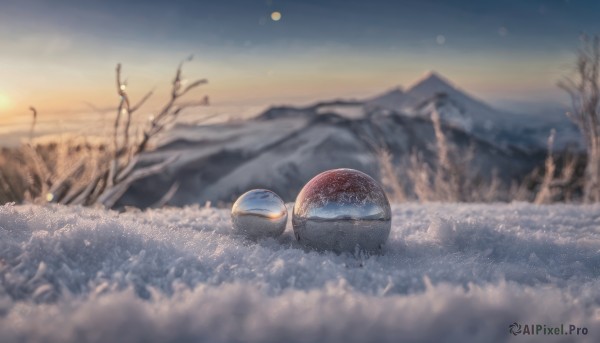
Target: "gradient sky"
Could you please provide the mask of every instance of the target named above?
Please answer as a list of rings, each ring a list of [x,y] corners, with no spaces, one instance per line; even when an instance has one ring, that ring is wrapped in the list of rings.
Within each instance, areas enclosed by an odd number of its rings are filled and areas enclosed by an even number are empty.
[[[214,1],[192,0],[99,1],[73,0],[0,0],[0,116],[25,113],[30,103],[42,111],[69,111],[84,108],[86,101],[102,108],[116,104],[114,85],[114,65],[122,61],[132,97],[153,88],[164,93],[178,62],[190,54],[197,56],[183,71],[188,78],[209,78],[210,84],[197,95],[209,94],[214,104],[233,104],[302,103],[335,97],[367,97],[397,85],[407,86],[429,70],[436,70],[462,87],[487,100],[503,99],[541,101],[555,99],[561,94],[555,85],[557,80],[568,72],[581,32],[600,33],[600,2],[578,0],[562,1],[452,1],[430,0],[421,1],[291,0],[232,0]],[[269,17],[276,10],[282,14],[281,20],[275,22]]]

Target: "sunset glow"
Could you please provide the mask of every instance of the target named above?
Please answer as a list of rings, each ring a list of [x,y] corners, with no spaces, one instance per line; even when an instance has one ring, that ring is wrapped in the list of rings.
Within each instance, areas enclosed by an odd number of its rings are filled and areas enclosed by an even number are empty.
[[[408,5],[402,1],[380,1],[366,7],[362,1],[328,1],[311,4],[303,2],[255,2],[234,0],[228,5],[217,2],[179,0],[174,2],[151,0],[145,7],[114,1],[95,2],[61,1],[55,4],[41,0],[2,4],[0,12],[0,88],[20,96],[14,98],[0,97],[0,109],[11,114],[24,113],[31,104],[52,112],[89,109],[88,103],[103,108],[115,105],[114,70],[117,63],[122,63],[129,93],[135,98],[154,88],[157,96],[168,96],[167,88],[178,62],[193,53],[197,57],[184,68],[185,77],[206,78],[211,82],[203,89],[215,104],[228,105],[304,104],[333,97],[364,98],[392,87],[407,86],[428,70],[436,70],[485,100],[506,99],[536,101],[559,100],[563,93],[555,85],[565,73],[565,66],[572,62],[580,32],[596,32],[600,25],[592,14],[599,5],[594,2],[558,2],[545,4],[542,12],[539,5],[520,1],[486,2],[472,7],[467,0],[452,2],[428,0]],[[153,98],[148,104],[160,103]],[[237,11],[230,12],[233,3]]]
[[[8,110],[11,106],[11,102],[8,96],[4,93],[0,91],[0,110]]]

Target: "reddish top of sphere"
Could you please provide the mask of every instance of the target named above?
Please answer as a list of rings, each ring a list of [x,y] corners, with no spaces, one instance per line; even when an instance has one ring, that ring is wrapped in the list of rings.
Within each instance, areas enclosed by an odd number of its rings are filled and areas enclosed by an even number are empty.
[[[334,169],[318,174],[305,185],[297,197],[294,209],[296,215],[309,217],[314,216],[322,218],[330,218],[360,215],[370,217],[390,217],[389,202],[384,192],[377,182],[365,173],[352,169]]]

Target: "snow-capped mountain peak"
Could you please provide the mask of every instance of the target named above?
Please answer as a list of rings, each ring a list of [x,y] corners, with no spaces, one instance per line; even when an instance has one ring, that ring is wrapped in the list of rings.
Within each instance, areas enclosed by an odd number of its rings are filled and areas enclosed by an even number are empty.
[[[450,81],[436,72],[430,71],[421,79],[408,89],[405,95],[415,100],[403,108],[405,112],[413,115],[429,117],[429,111],[423,111],[428,108],[427,103],[432,101],[439,106],[439,97],[443,96],[447,103],[450,103],[460,111],[451,110],[450,113],[441,115],[442,119],[460,117],[460,122],[467,120],[470,124],[462,128],[469,131],[475,127],[479,127],[487,131],[493,127],[498,125],[502,126],[513,121],[513,114],[508,113],[496,110],[482,101],[475,98],[465,91],[457,87]],[[438,111],[445,112],[446,109],[439,108]]]
[[[487,111],[493,110],[489,106],[481,101],[476,99],[466,92],[460,89],[447,79],[434,71],[430,71],[425,76],[410,87],[406,94],[420,101],[425,101],[435,97],[440,94],[444,94],[466,107],[476,107],[480,113],[483,108]]]
[[[444,95],[451,99],[466,111],[465,115],[473,115],[479,117],[485,117],[487,121],[490,116],[494,116],[497,112],[486,104],[470,95],[456,86],[445,77],[434,71],[429,71],[425,76],[413,84],[407,91],[403,92],[398,88],[389,91],[371,99],[365,103],[409,114],[414,114],[417,109],[423,107],[426,102],[436,99],[440,95]]]
[[[438,73],[434,71],[429,71],[426,75],[415,83],[409,89],[407,93],[415,95],[424,95],[428,97],[435,95],[435,93],[439,93],[456,92],[458,91],[454,85],[449,81]]]

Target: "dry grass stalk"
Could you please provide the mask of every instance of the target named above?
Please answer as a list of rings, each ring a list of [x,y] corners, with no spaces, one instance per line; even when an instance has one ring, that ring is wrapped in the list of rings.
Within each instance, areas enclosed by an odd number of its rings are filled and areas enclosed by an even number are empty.
[[[422,155],[418,151],[413,151],[410,157],[408,170],[407,172],[408,178],[412,183],[414,193],[419,201],[425,202],[430,201],[435,201],[437,197],[436,192],[432,184],[431,177],[433,173],[431,168],[423,159]]]
[[[33,139],[35,128],[37,121],[37,111],[35,107],[31,106],[29,108],[32,113],[32,123],[30,129],[29,137],[29,141],[30,143]]]
[[[420,151],[413,150],[406,164],[407,168],[403,172],[410,184],[404,185],[398,180],[390,181],[390,177],[400,175],[401,171],[396,170],[392,163],[393,155],[386,149],[379,149],[377,154],[383,183],[393,201],[404,201],[415,199],[422,202],[439,201],[443,202],[492,201],[497,201],[504,198],[501,191],[502,183],[494,170],[489,178],[484,178],[476,172],[473,163],[475,155],[475,150],[472,146],[462,150],[450,142],[444,132],[438,111],[433,111],[431,117],[436,143],[436,163],[428,164]],[[413,193],[407,193],[404,189],[409,189]]]
[[[554,194],[551,188],[556,168],[553,155],[553,148],[556,131],[552,130],[549,136],[547,146],[547,157],[545,161],[545,172],[539,189],[533,202],[536,204],[544,204],[552,202]]]
[[[379,163],[381,179],[382,184],[391,202],[404,202],[408,200],[403,186],[399,180],[399,176],[398,172],[393,164],[393,157],[388,149],[383,148],[376,151],[377,159]]]

